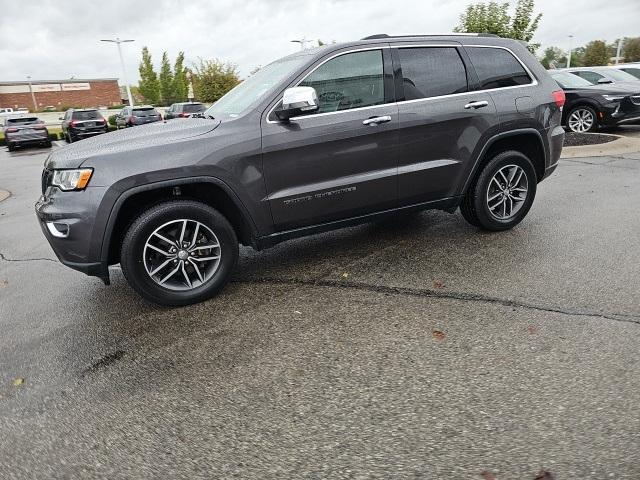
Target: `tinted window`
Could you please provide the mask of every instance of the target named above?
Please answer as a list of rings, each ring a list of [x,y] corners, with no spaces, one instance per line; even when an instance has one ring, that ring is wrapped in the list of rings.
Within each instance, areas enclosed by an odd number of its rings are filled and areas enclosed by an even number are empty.
[[[555,72],[551,71],[549,72],[551,76],[562,88],[579,88],[592,85],[590,82],[582,78],[563,71],[559,71]]]
[[[183,112],[189,113],[200,112],[201,112],[205,110],[204,105],[200,104],[186,104],[184,105],[183,106]]]
[[[518,60],[507,50],[496,48],[466,47],[466,49],[480,81],[480,88],[485,89],[489,89],[530,84],[532,81]]]
[[[96,110],[92,110],[88,111],[74,111],[73,114],[73,119],[78,120],[83,120],[102,119],[102,117],[98,111]]]
[[[308,76],[300,85],[314,87],[317,93],[319,101],[319,113],[343,110],[380,104],[384,103],[384,86],[382,50],[372,50],[350,53],[336,57],[323,64]]]
[[[625,72],[630,74],[639,79],[640,79],[640,68],[623,68],[622,70]]]
[[[577,71],[573,72],[570,72],[588,81],[593,84],[597,84],[598,80],[599,80],[605,77],[604,76],[590,71]]]
[[[134,108],[133,111],[133,115],[138,117],[151,116],[158,115],[158,113],[155,109],[151,107],[152,108]]]
[[[13,125],[20,124],[27,124],[40,123],[40,120],[36,117],[22,117],[20,118],[13,118],[7,119],[6,124],[15,124]]]
[[[402,71],[405,100],[409,100],[458,93],[467,91],[467,80],[465,67],[456,49],[449,47],[430,47],[428,48],[405,48],[399,49],[399,53]]]

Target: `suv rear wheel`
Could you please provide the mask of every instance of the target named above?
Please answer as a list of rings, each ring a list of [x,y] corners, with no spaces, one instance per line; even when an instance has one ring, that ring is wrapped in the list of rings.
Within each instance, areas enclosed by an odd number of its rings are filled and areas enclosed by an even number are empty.
[[[212,297],[222,289],[229,280],[238,258],[238,242],[235,232],[225,217],[212,207],[196,201],[176,200],[154,206],[139,216],[132,224],[126,234],[121,248],[121,267],[126,278],[133,288],[146,299],[157,304],[172,306],[185,305],[202,301]]]
[[[484,167],[468,190],[460,207],[463,217],[473,225],[487,230],[496,231],[510,229],[519,223],[527,214],[534,200],[537,186],[537,178],[535,170],[530,160],[523,154],[517,151],[505,151],[492,158]]]

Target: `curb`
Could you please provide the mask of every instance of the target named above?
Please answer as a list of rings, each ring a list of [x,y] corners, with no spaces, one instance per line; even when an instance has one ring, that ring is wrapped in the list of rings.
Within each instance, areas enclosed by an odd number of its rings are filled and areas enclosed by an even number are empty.
[[[564,147],[560,159],[567,158],[594,157],[617,155],[640,152],[640,138],[636,138],[616,135],[610,135],[617,137],[617,140],[602,144],[568,147]]]
[[[0,201],[1,203],[4,199],[5,200],[11,196],[11,193],[8,191],[0,189]]]

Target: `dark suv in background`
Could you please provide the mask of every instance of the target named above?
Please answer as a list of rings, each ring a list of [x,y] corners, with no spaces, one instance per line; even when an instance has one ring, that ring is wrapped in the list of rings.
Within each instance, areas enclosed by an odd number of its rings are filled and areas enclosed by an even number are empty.
[[[108,127],[106,120],[97,109],[70,109],[66,111],[64,116],[60,118],[63,135],[68,143],[72,143],[78,140],[92,136],[107,133]]]
[[[459,210],[471,225],[491,231],[508,230],[523,220],[533,203],[538,183],[555,171],[565,135],[560,123],[565,94],[525,46],[517,41],[481,35],[391,37],[378,35],[357,41],[301,51],[263,67],[216,102],[199,117],[186,122],[163,122],[94,139],[90,145],[74,145],[51,152],[42,174],[42,195],[35,207],[44,233],[62,263],[109,282],[108,265],[119,264],[131,286],[148,300],[164,305],[183,305],[210,298],[226,284],[238,259],[238,243],[262,249],[287,239],[361,223],[402,212],[424,209]]]
[[[152,106],[136,106],[132,107],[124,107],[116,116],[116,126],[118,129],[136,126],[161,121],[162,117],[158,111]]]
[[[185,102],[183,103],[175,103],[170,106],[165,112],[165,119],[167,120],[177,118],[187,118],[192,116],[192,115],[201,113],[205,111],[206,107],[202,103],[196,102]]]

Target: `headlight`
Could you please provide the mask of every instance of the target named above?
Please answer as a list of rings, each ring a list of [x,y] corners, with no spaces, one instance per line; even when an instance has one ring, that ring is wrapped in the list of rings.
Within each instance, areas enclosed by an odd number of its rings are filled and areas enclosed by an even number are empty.
[[[93,169],[76,169],[72,170],[54,170],[54,173],[51,185],[59,187],[62,191],[81,190],[87,186],[92,174]]]
[[[601,95],[608,101],[619,101],[623,99],[624,97],[624,95]]]

